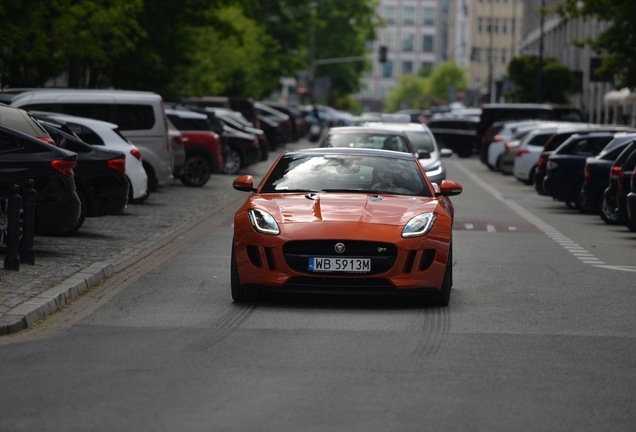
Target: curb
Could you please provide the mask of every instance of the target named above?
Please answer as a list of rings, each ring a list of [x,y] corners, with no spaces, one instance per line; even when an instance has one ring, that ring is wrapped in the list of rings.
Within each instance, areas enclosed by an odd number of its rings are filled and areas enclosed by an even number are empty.
[[[15,333],[28,328],[33,324],[55,312],[59,308],[73,301],[83,293],[114,273],[113,264],[104,262],[97,262],[81,270],[59,284],[48,289],[37,296],[19,305],[0,318],[0,335]]]

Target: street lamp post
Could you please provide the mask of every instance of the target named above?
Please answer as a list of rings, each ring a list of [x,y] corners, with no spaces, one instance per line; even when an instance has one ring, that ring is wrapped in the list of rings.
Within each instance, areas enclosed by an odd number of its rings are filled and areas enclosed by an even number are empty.
[[[489,100],[490,104],[495,102],[495,96],[493,90],[493,32],[494,10],[494,0],[490,0],[490,15],[488,27],[489,35],[489,43],[488,66],[488,82]]]
[[[543,26],[544,22],[544,14],[543,9],[545,0],[541,0],[540,19],[540,27],[539,50],[538,68],[537,79],[537,93],[536,97],[537,99],[537,103],[542,103],[542,71],[543,67],[544,45],[544,30]]]

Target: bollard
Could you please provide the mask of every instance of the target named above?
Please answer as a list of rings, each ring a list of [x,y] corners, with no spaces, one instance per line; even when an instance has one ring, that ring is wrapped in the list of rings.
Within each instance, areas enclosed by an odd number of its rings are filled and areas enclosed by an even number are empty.
[[[7,242],[7,254],[4,260],[4,269],[19,271],[20,267],[19,246],[19,222],[20,204],[21,198],[19,194],[19,185],[13,185],[8,200],[8,213]]]
[[[20,261],[25,264],[34,265],[35,261],[34,238],[35,224],[36,191],[33,187],[35,182],[31,179],[28,179],[26,183],[27,187],[23,192],[22,202],[23,214],[23,222],[22,245],[20,249]]]

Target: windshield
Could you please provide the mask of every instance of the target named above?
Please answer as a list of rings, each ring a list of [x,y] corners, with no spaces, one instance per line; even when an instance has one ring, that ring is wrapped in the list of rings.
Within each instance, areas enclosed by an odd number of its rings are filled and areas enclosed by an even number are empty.
[[[412,146],[414,151],[423,150],[430,152],[435,151],[435,147],[433,143],[433,139],[429,133],[425,131],[405,131],[406,134]]]
[[[368,148],[390,150],[405,152],[409,152],[409,147],[404,138],[397,134],[378,132],[367,132],[361,131],[354,133],[331,133],[326,139],[321,147],[338,147],[361,148]]]
[[[375,156],[331,155],[289,155],[282,157],[265,182],[262,189],[262,193],[285,192],[316,192],[323,191],[385,193],[404,195],[432,196],[430,190],[415,160],[406,160]]]

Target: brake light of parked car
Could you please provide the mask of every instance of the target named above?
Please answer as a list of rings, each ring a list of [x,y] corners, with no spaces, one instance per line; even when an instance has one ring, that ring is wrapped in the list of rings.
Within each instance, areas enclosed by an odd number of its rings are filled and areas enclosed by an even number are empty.
[[[544,145],[544,149],[548,150],[550,143],[557,135],[558,134],[554,133],[548,139]]]
[[[537,167],[538,169],[542,169],[546,166],[547,162],[547,157],[541,156],[538,162]]]
[[[37,139],[41,141],[55,146],[56,144],[54,140],[50,138],[46,137],[38,137]]]
[[[52,168],[53,168],[65,176],[70,178],[74,178],[74,173],[73,168],[76,166],[76,162],[72,160],[53,160],[51,163]]]
[[[259,129],[261,129],[260,124],[260,120],[258,119],[254,119],[253,123],[254,127],[254,128]]]
[[[589,165],[587,162],[584,167],[584,179],[585,183],[590,183],[591,181],[591,177]]]
[[[504,144],[504,155],[508,155],[509,151],[509,146],[511,142],[512,141],[506,141]]]
[[[123,172],[125,172],[125,157],[118,157],[120,158],[116,158],[108,160],[107,163],[110,168],[116,171]]]
[[[142,158],[141,154],[138,149],[132,149],[130,152],[136,159],[141,160]]]
[[[613,180],[620,180],[622,177],[622,171],[621,167],[617,166],[613,166],[610,172],[610,181]]]
[[[497,141],[501,141],[503,138],[499,135],[495,135],[494,139],[493,137],[493,142]]]
[[[529,154],[530,152],[529,150],[520,148],[516,151],[515,156],[518,157],[519,157],[525,154]]]
[[[251,144],[251,147],[254,148],[259,148],[260,146],[260,145],[257,139],[254,139]]]

